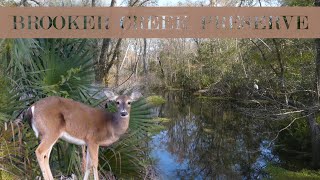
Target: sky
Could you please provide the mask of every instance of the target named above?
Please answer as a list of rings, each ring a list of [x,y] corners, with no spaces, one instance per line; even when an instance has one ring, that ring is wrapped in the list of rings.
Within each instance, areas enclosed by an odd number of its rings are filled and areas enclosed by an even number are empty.
[[[209,4],[209,1],[211,0],[158,0],[159,7],[160,6],[177,6],[180,1],[182,4],[186,4],[186,2],[193,3],[198,2],[198,3],[202,1],[202,2],[206,2],[203,4]],[[277,0],[261,0],[262,6],[279,6],[279,1]],[[216,0],[219,6],[219,1],[221,0]],[[258,6],[258,1],[256,3]],[[227,1],[229,0],[225,0]],[[240,0],[239,1],[240,3]],[[266,3],[267,2],[269,3]]]
[[[186,3],[186,0],[158,0],[159,7],[160,6],[177,6],[180,1],[183,5],[184,4]],[[199,0],[197,0],[188,0],[188,2],[195,2]]]

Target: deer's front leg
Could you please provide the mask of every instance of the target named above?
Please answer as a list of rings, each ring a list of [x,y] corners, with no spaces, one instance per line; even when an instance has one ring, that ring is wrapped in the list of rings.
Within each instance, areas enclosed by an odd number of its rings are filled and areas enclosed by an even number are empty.
[[[87,159],[86,146],[84,145],[81,146],[82,154],[81,152],[82,156],[82,161],[81,166],[82,174],[85,174],[87,165]]]
[[[94,180],[99,180],[98,167],[98,157],[99,149],[99,145],[95,143],[93,143],[88,145],[87,152],[89,152],[90,162],[91,166],[93,169],[94,176]],[[87,160],[88,162],[88,159]]]
[[[40,144],[37,148],[35,154],[36,152],[37,159],[42,172],[43,178],[46,180],[52,180],[54,179],[51,172],[49,164],[49,160],[50,154],[52,147],[55,143],[57,140],[59,136],[58,134],[54,135],[53,134],[50,136],[46,136],[41,139],[41,143]]]
[[[84,171],[85,171],[84,180],[88,180],[92,166],[92,164],[89,151],[88,152],[88,148],[85,149],[87,149],[86,152],[86,159]]]
[[[87,157],[86,162],[87,160],[86,167],[86,171],[84,176],[84,180],[87,180],[89,177],[91,168],[93,168],[93,170],[94,180],[99,180],[98,166],[99,152],[99,145],[98,145],[94,143],[92,144],[88,144],[87,149]]]

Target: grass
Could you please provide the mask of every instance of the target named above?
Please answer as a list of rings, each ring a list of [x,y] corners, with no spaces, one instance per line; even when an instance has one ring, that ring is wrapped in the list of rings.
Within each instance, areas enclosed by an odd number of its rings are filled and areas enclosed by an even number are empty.
[[[7,180],[14,180],[15,179],[14,176],[2,170],[0,170],[0,179]]]
[[[270,174],[271,178],[271,179],[280,180],[284,180],[288,179],[293,180],[320,180],[320,171],[307,170],[303,170],[296,172],[287,170],[283,168],[275,166],[269,165],[266,169],[266,171]]]

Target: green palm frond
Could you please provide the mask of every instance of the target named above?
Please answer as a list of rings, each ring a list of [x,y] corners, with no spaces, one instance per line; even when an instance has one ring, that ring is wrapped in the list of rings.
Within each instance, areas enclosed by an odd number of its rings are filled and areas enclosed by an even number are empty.
[[[34,39],[4,39],[6,40],[2,40],[2,42],[0,45],[0,58],[2,67],[5,71],[8,74],[15,77],[19,76],[19,77],[23,76],[25,77],[28,71],[32,70],[33,65],[32,56],[39,47],[37,43]]]
[[[7,54],[2,55],[4,51],[0,52],[1,60],[6,62],[0,67],[2,74],[7,73],[7,77],[5,82],[0,80],[2,84],[6,84],[5,88],[0,88],[0,121],[7,121],[15,119],[18,113],[32,103],[43,97],[54,95],[72,98],[84,102],[91,98],[88,92],[94,79],[93,62],[86,40],[70,39],[40,39],[34,40],[38,46],[34,49],[29,46],[30,53],[21,51],[28,48],[23,48],[19,51],[15,51],[16,47],[21,47],[24,41],[14,40],[6,40],[2,42],[1,50],[6,50]],[[13,137],[17,134],[15,126],[13,133],[0,134],[0,138],[4,138],[0,147],[8,147],[9,151],[5,151],[5,149],[0,149],[7,166],[8,170],[21,177],[23,176],[34,179],[36,175],[41,174],[35,158],[34,153],[38,143],[30,128],[26,128],[24,133],[23,143],[18,146],[13,146],[14,142]],[[70,172],[80,175],[80,161],[78,147],[61,141],[54,147],[52,158],[57,163],[52,163],[52,170],[57,174],[70,174]],[[13,155],[9,153],[22,148],[25,151]],[[29,173],[30,169],[26,167],[33,167],[33,173]],[[14,51],[17,55],[13,57]],[[25,57],[20,55],[20,51]],[[21,164],[22,160],[26,164]]]
[[[0,74],[0,83],[3,87],[0,88],[0,122],[6,122],[14,119],[15,118],[16,118],[20,111],[23,107],[23,101],[19,101],[20,96],[19,95],[11,85],[9,79]]]
[[[82,91],[87,91],[91,86],[94,79],[93,62],[92,57],[86,48],[86,40],[64,40],[47,39],[38,41],[42,48],[42,50],[34,57],[37,70],[34,72],[30,73],[30,80],[32,84],[31,88],[37,90],[37,95],[41,95],[39,97],[56,95],[80,100],[79,97]]]

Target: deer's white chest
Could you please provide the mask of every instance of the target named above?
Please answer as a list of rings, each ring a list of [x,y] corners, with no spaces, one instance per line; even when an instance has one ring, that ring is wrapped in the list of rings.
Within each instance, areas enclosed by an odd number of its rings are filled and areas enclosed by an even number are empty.
[[[78,145],[84,145],[86,144],[84,140],[80,139],[77,138],[72,136],[66,132],[63,132],[60,137],[62,139],[70,143]]]
[[[31,121],[31,126],[34,132],[36,137],[38,138],[39,136],[39,132],[37,128],[36,127],[34,120],[34,119],[33,117]],[[34,118],[35,113],[34,112],[35,107],[33,106],[31,107],[32,115]]]
[[[120,138],[118,137],[114,136],[110,138],[109,139],[102,142],[101,141],[101,146],[108,146],[112,144],[118,140]]]

